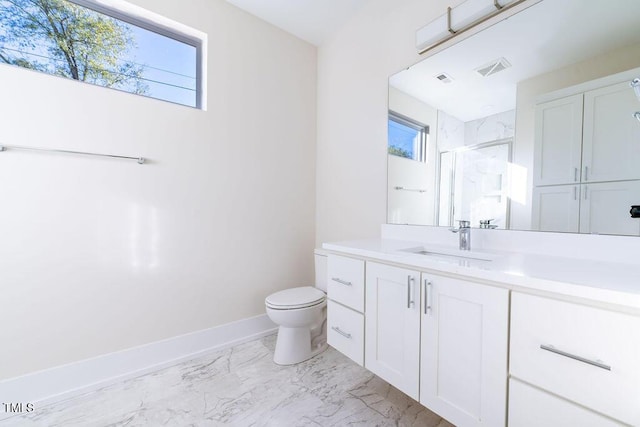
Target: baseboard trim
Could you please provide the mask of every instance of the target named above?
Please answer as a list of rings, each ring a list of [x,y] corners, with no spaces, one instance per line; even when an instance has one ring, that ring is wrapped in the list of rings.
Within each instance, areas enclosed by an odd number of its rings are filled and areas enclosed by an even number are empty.
[[[172,365],[265,336],[275,332],[278,328],[265,314],[250,318],[124,350],[0,381],[0,403],[32,403],[36,408],[100,389],[109,385],[165,368]],[[17,414],[0,412],[0,421]]]

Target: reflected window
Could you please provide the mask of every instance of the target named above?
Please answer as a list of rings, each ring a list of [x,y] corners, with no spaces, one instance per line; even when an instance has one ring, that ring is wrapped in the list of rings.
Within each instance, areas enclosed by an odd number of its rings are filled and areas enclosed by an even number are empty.
[[[427,146],[429,131],[428,126],[400,114],[390,111],[388,121],[388,153],[394,155],[426,163],[427,155]]]

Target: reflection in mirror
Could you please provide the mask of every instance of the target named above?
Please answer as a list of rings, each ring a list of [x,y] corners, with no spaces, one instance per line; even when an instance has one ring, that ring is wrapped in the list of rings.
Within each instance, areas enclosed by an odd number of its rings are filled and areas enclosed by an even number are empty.
[[[470,219],[472,224],[485,224],[490,227],[484,228],[508,228],[510,200],[507,193],[508,185],[507,179],[509,166],[511,159],[511,139],[507,139],[440,152],[438,202],[438,225],[445,226],[452,226],[455,217]]]
[[[612,0],[605,2],[585,2],[581,0],[544,0],[390,77],[389,92],[388,223],[452,226],[458,220],[471,220],[473,227],[609,234],[640,235],[640,220],[629,215],[630,205],[640,205],[640,124],[637,119],[640,103],[630,82],[640,76],[640,0]]]

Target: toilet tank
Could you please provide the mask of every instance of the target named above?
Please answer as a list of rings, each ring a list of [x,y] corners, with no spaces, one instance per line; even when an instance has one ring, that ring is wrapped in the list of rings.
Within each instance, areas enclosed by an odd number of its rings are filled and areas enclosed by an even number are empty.
[[[315,267],[315,286],[327,293],[327,257],[328,253],[321,249],[314,249]]]

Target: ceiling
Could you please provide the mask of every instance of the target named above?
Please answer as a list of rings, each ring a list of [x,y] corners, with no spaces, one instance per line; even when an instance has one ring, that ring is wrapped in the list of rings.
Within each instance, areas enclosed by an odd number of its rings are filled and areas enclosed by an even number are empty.
[[[640,43],[640,0],[585,1],[581,0],[545,0],[461,42],[430,57],[390,78],[390,85],[412,96],[465,122],[514,109],[516,100],[516,87],[518,82],[603,54],[614,49]],[[474,70],[500,58],[504,58],[513,66],[488,77],[482,77]],[[442,73],[451,76],[452,83],[443,83],[434,77]]]
[[[225,0],[228,2],[263,20],[268,22],[304,40],[317,46],[322,45],[329,37],[352,17],[358,9],[364,5],[368,0]]]

